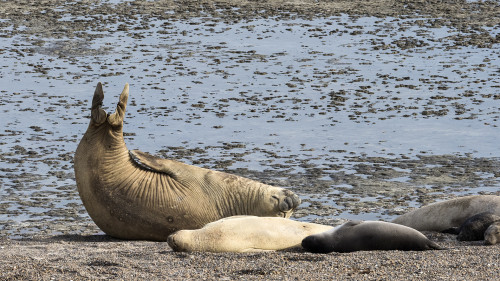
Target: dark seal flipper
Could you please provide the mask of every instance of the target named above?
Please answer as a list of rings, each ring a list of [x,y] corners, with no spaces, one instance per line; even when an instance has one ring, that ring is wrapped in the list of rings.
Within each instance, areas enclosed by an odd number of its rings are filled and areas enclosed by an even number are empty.
[[[302,248],[307,251],[313,253],[322,253],[324,254],[329,253],[334,251],[333,245],[327,243],[325,242],[329,242],[327,240],[318,238],[317,235],[310,235],[303,239],[301,243]]]
[[[445,250],[447,249],[440,246],[434,242],[433,241],[429,241],[428,246],[427,244],[428,248],[426,249],[424,250]]]
[[[440,232],[443,233],[452,234],[457,235],[459,232],[459,227],[451,227],[453,228],[449,228],[442,231]]]

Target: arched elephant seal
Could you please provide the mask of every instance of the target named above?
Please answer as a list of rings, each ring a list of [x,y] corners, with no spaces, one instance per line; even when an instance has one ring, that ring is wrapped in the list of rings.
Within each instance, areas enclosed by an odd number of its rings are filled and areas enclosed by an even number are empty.
[[[300,203],[298,196],[288,190],[263,184],[246,178],[201,168],[166,159],[157,158],[139,151],[128,151],[123,136],[123,124],[129,88],[127,83],[120,96],[116,111],[109,115],[101,108],[104,96],[100,82],[96,88],[92,102],[90,123],[76,151],[74,162],[75,175],[79,193],[87,212],[100,229],[111,236],[123,239],[140,239],[165,241],[169,234],[181,229],[195,229],[222,218],[235,215],[277,216],[288,217]]]
[[[252,252],[281,250],[300,247],[302,239],[309,235],[324,232],[334,227],[323,225],[296,221],[284,218],[274,217],[236,216],[219,220],[208,224],[202,228],[197,230],[181,230],[169,236],[167,241],[171,248],[177,251],[193,252],[193,251],[216,252]]]
[[[495,222],[488,227],[484,234],[485,243],[490,245],[494,245],[495,244],[500,243],[500,222]]]
[[[438,245],[431,241],[425,236],[417,230],[404,226],[387,222],[377,221],[351,221],[326,232],[309,236],[302,241],[302,247],[307,251],[315,253],[346,252],[378,250],[420,250],[441,249]]]
[[[476,214],[484,212],[490,212],[496,215],[500,215],[500,196],[492,195],[473,195],[434,203],[415,210],[396,218],[391,222],[403,225],[408,226],[421,231],[443,231],[454,227],[458,227],[462,224],[470,217]]]
[[[473,216],[469,218],[458,228],[457,239],[461,241],[474,241],[483,240],[485,236],[485,232],[491,224],[497,221],[500,221],[500,216],[495,215],[490,212],[485,212]]]

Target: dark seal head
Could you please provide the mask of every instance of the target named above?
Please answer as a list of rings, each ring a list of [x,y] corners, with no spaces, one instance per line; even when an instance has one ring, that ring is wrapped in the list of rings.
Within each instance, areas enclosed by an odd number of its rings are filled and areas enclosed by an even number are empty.
[[[346,252],[378,250],[422,250],[441,249],[438,245],[431,241],[425,236],[417,230],[397,224],[379,221],[351,221],[326,232],[306,237],[302,242],[302,247],[307,251],[315,253]]]
[[[483,240],[485,232],[491,224],[497,221],[500,221],[500,216],[495,215],[491,212],[484,212],[475,215],[469,218],[459,227],[457,239],[461,241],[474,241]]]

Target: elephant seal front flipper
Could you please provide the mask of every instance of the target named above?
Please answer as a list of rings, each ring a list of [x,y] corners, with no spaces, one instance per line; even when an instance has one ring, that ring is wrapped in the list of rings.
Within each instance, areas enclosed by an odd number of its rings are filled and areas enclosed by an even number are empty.
[[[205,170],[205,169],[197,167],[194,169],[191,168],[194,167],[174,160],[159,158],[146,153],[139,150],[129,150],[129,153],[133,161],[138,165],[146,169],[157,172],[164,173],[174,178],[178,178],[182,177],[182,175],[199,172]]]
[[[428,239],[425,235],[414,229],[404,226],[387,222],[377,221],[350,221],[342,225],[326,232],[309,236],[302,241],[302,247],[307,251],[317,253],[344,252],[379,250],[420,250],[443,249],[436,244]]]
[[[270,200],[273,205],[276,205],[276,208],[283,213],[283,217],[290,217],[291,213],[301,202],[299,197],[289,190],[265,185],[256,181],[246,178],[222,172],[207,169],[182,163],[174,160],[159,158],[138,150],[130,150],[129,153],[134,162],[139,166],[155,172],[167,174],[183,185],[188,189],[192,188],[193,183],[205,183],[211,186],[225,186],[228,190],[249,189],[262,189],[267,196],[263,200]]]

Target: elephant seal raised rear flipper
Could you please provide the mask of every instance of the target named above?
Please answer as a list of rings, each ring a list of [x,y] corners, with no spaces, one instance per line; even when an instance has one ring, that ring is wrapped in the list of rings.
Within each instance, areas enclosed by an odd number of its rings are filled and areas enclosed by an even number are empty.
[[[211,222],[228,216],[239,215],[272,216],[289,217],[294,209],[301,203],[299,197],[289,190],[267,185],[241,177],[185,164],[176,161],[157,158],[138,151],[129,152],[123,139],[123,124],[129,92],[128,83],[123,89],[114,113],[109,115],[102,108],[104,96],[102,84],[98,82],[92,101],[90,123],[77,148],[74,159],[75,177],[79,194],[86,209],[93,221],[108,235],[124,239],[141,239],[166,241],[168,235],[181,229],[198,229]]]

